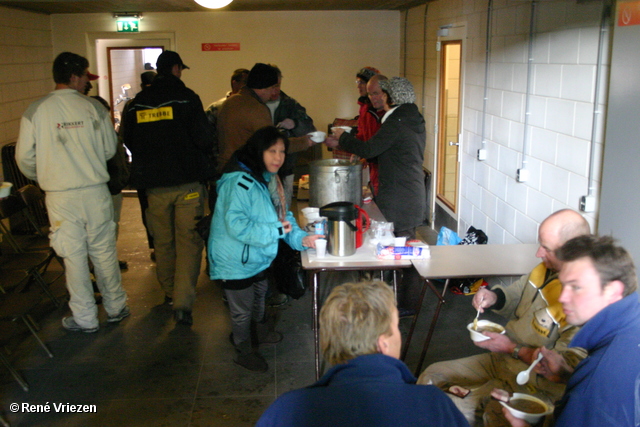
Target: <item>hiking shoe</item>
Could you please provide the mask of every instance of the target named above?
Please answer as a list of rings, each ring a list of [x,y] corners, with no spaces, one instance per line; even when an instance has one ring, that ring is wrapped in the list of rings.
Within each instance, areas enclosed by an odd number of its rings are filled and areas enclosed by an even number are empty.
[[[93,333],[99,331],[99,326],[91,328],[85,328],[78,325],[72,316],[62,318],[62,325],[66,330],[73,331],[79,331],[87,333]]]
[[[258,336],[258,340],[259,344],[275,344],[280,343],[283,339],[283,334],[277,331],[267,331],[269,332],[259,333]]]
[[[286,305],[289,301],[289,297],[285,294],[278,294],[270,297],[267,301],[267,306],[275,308],[282,307]]]
[[[398,311],[399,315],[399,319],[411,317],[415,316],[416,313],[415,310],[411,309],[399,308]]]
[[[251,371],[258,372],[266,372],[268,369],[268,364],[260,354],[254,352],[250,352],[252,353],[244,354],[238,353],[234,359],[235,363]]]
[[[125,305],[123,309],[117,314],[113,316],[109,316],[107,320],[107,322],[112,323],[119,322],[130,315],[130,309],[128,305]]]

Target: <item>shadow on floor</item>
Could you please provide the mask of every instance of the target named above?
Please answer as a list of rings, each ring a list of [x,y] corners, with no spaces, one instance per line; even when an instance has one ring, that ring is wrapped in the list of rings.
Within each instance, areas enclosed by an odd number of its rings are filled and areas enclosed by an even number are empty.
[[[119,258],[128,261],[129,269],[122,274],[123,284],[128,294],[132,315],[116,325],[106,323],[106,315],[100,307],[101,329],[95,334],[65,332],[59,321],[69,312],[67,305],[40,315],[41,336],[56,357],[49,359],[31,336],[26,336],[22,342],[12,346],[9,358],[30,384],[30,392],[24,392],[4,368],[0,370],[0,406],[12,426],[253,426],[267,406],[281,393],[311,384],[314,380],[314,355],[310,294],[290,302],[281,311],[278,329],[284,333],[284,340],[276,345],[262,345],[261,350],[271,367],[264,373],[252,373],[232,363],[233,349],[228,340],[230,325],[227,309],[222,302],[220,288],[203,273],[198,284],[193,327],[176,326],[169,306],[163,304],[163,294],[155,278],[155,267],[150,258],[137,200],[125,196],[118,244]],[[441,360],[467,356],[481,351],[470,342],[465,326],[476,315],[470,304],[470,297],[449,294],[424,365]],[[435,299],[427,296],[406,363],[414,370],[435,304]],[[71,413],[69,405],[87,405],[88,413]],[[50,406],[50,412],[39,411],[37,406],[28,411],[21,404]],[[401,328],[406,337],[411,319],[402,319]],[[10,412],[11,404],[20,404],[19,412]],[[63,407],[56,411],[53,404]]]

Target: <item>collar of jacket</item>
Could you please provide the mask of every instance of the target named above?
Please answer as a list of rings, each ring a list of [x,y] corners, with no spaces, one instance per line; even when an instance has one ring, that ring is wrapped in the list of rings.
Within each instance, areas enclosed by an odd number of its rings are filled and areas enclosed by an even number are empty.
[[[357,382],[361,381],[366,378],[375,378],[382,379],[390,383],[396,383],[403,382],[409,384],[416,384],[416,379],[411,373],[405,364],[401,361],[392,357],[381,354],[370,354],[358,356],[346,362],[333,367],[319,380],[308,388],[326,386],[333,382],[337,381],[342,383]]]
[[[604,308],[583,325],[573,338],[568,347],[580,347],[585,349],[590,353],[603,346],[609,343],[613,337],[623,329],[632,325],[636,325],[640,320],[640,305],[637,292],[633,292],[632,294]]]
[[[266,105],[255,92],[253,89],[249,88],[245,86],[238,91],[238,95],[250,96],[256,99],[257,101],[266,106]]]
[[[160,74],[152,81],[152,86],[161,86],[176,85],[180,86],[185,87],[184,82],[180,79],[172,74]]]

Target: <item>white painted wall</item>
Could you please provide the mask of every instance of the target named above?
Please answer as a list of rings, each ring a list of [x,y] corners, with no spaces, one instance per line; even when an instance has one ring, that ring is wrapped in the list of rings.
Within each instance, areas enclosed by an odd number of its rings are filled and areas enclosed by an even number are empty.
[[[520,165],[524,126],[524,103],[529,2],[494,0],[492,51],[486,129],[489,156],[486,162],[478,162],[474,155],[480,144],[487,0],[468,0],[429,3],[426,30],[426,63],[424,44],[424,5],[410,10],[407,17],[407,41],[403,47],[404,14],[394,11],[370,12],[246,12],[146,13],[138,37],[167,38],[191,68],[184,73],[184,80],[207,104],[225,94],[232,69],[251,66],[257,61],[278,63],[284,74],[283,89],[304,104],[320,128],[337,116],[356,115],[355,71],[364,65],[374,65],[390,76],[399,74],[404,64],[402,53],[406,50],[406,75],[414,85],[427,122],[428,135],[425,165],[435,173],[434,125],[436,116],[436,80],[437,74],[436,29],[441,25],[459,22],[466,24],[467,57],[465,66],[464,141],[460,233],[470,224],[485,230],[493,243],[535,242],[538,224],[548,214],[563,207],[578,208],[578,198],[587,192],[587,166],[591,125],[600,2],[578,3],[572,0],[551,0],[540,2],[534,63],[530,155],[531,180],[523,185],[515,182],[515,172]],[[16,139],[19,118],[28,104],[54,87],[50,79],[51,60],[59,51],[68,50],[87,55],[95,68],[95,47],[88,42],[97,36],[115,35],[113,18],[107,14],[61,15],[46,16],[0,8],[0,109],[1,142]],[[241,42],[240,52],[202,52],[200,46],[206,42]],[[599,179],[603,138],[598,134],[596,152],[596,171]],[[587,215],[594,226],[597,213]],[[606,69],[603,82],[609,77]]]
[[[343,11],[333,12],[315,11],[310,12],[223,12],[145,13],[140,25],[142,32],[132,38],[146,38],[145,33],[174,33],[175,49],[191,69],[183,72],[183,81],[200,96],[205,106],[223,96],[229,89],[230,75],[235,68],[250,68],[257,62],[271,62],[279,66],[284,74],[283,90],[302,104],[319,128],[323,129],[337,116],[353,117],[357,114],[355,74],[362,66],[372,65],[389,75],[398,75],[400,59],[400,11]],[[115,32],[115,21],[110,14],[60,14],[51,16],[54,54],[67,50],[86,55],[96,49],[87,42],[96,33]],[[237,52],[202,52],[201,43],[240,43],[242,49]],[[97,58],[88,57],[93,67]]]
[[[29,104],[53,89],[54,85],[51,76],[52,54],[52,40],[49,16],[31,13],[0,7],[0,146],[16,141],[19,133],[19,124],[22,114]],[[0,178],[2,176],[0,165]]]
[[[464,233],[470,224],[484,230],[492,243],[531,243],[536,241],[538,224],[551,213],[565,207],[579,209],[579,197],[588,193],[587,178],[593,110],[593,104],[601,2],[578,3],[570,0],[550,0],[539,3],[533,64],[533,83],[529,124],[530,146],[527,169],[531,170],[531,179],[525,183],[516,182],[516,170],[522,166],[527,61],[530,2],[494,0],[493,25],[486,122],[487,161],[476,161],[476,152],[481,146],[481,138],[487,10],[487,1],[434,2],[428,5],[427,22],[427,75],[422,79],[423,46],[422,41],[424,6],[409,10],[407,48],[410,57],[406,72],[419,93],[425,86],[425,118],[431,131],[436,120],[437,72],[436,31],[442,24],[465,23],[467,30],[467,50],[463,114],[463,152],[461,166],[461,194],[458,233]],[[436,172],[434,133],[429,133],[424,165],[429,169]],[[599,187],[603,126],[599,127],[596,150],[596,191]],[[585,215],[594,229],[598,212]],[[600,103],[606,101],[606,83],[602,87]],[[607,81],[608,71],[605,67],[603,82]]]

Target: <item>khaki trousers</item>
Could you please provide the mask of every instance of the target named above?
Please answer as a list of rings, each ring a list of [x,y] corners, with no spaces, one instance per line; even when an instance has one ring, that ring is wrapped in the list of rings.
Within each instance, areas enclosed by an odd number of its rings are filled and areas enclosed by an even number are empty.
[[[174,310],[186,310],[191,311],[195,300],[195,289],[200,271],[204,243],[196,230],[196,224],[202,217],[204,213],[205,189],[201,183],[194,182],[177,186],[152,188],[146,190],[149,205],[145,214],[149,230],[154,240],[157,277],[165,294],[174,300]]]
[[[502,414],[501,405],[489,395],[494,388],[501,388],[511,393],[517,392],[535,395],[548,403],[552,404],[561,397],[564,391],[564,385],[554,383],[538,375],[532,374],[528,384],[521,386],[516,383],[517,374],[528,367],[524,362],[517,360],[506,354],[500,353],[486,353],[460,359],[435,363],[426,368],[418,379],[418,384],[432,384],[444,390],[453,385],[457,385],[472,390],[466,397],[460,398],[451,394],[447,394],[467,419],[471,426],[509,427],[510,425]]]

